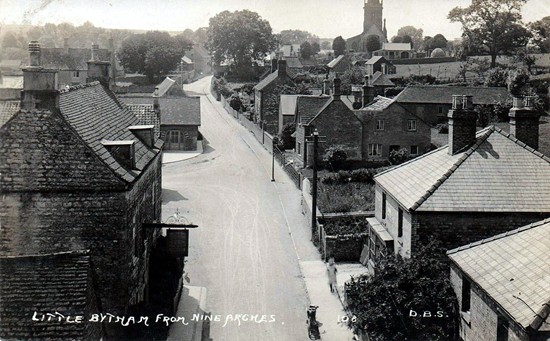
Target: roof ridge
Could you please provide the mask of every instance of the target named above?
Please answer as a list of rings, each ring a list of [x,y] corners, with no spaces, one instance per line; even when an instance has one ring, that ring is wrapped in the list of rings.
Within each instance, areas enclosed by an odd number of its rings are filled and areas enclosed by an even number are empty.
[[[76,90],[90,87],[99,85],[101,83],[98,81],[92,81],[94,82],[80,84],[67,87],[68,88],[58,90],[60,94],[65,93]]]
[[[470,157],[473,153],[495,130],[490,128],[495,126],[491,126],[479,131],[482,132],[475,143],[467,150],[464,153],[450,168],[447,172],[444,173],[442,177],[437,180],[434,185],[431,186],[422,197],[411,206],[410,210],[415,210],[423,204],[444,182],[463,164],[466,159]]]
[[[511,236],[546,224],[550,223],[550,217],[542,220],[535,222],[529,224],[506,232],[501,233],[491,237],[482,239],[459,247],[449,250],[445,253],[448,255],[454,254],[467,249],[501,239],[505,237]]]
[[[533,154],[549,163],[550,163],[550,158],[531,147],[519,140],[513,135],[509,133],[504,131],[500,128],[495,126],[493,126],[495,131],[524,149],[532,153]]]

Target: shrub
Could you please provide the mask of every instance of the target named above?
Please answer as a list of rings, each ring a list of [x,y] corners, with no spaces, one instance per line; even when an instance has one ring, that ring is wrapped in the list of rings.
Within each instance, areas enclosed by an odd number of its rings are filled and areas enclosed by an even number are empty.
[[[490,87],[503,87],[507,86],[508,72],[504,69],[500,67],[496,67],[488,70],[485,79],[484,85]]]
[[[241,111],[243,104],[242,106],[242,101],[239,96],[238,94],[232,94],[229,100],[230,107],[237,111]]]
[[[524,95],[527,85],[529,81],[529,75],[524,71],[520,69],[516,69],[518,70],[513,70],[509,72],[507,81],[508,89],[513,96],[519,96]]]
[[[403,148],[399,150],[392,150],[389,155],[389,160],[390,164],[395,165],[401,164],[409,159],[408,150],[405,148]]]
[[[342,146],[335,145],[337,146],[331,146],[327,148],[323,156],[323,161],[327,163],[331,166],[331,168],[337,167],[347,160],[347,155]]]
[[[280,147],[284,149],[293,149],[295,146],[295,142],[296,144],[295,138],[291,136],[296,130],[296,125],[293,121],[284,125],[278,140],[279,144]]]
[[[448,134],[449,129],[448,127],[448,123],[441,123],[436,126],[436,130],[437,129],[439,134]]]
[[[333,221],[327,221],[324,225],[324,230],[327,235],[335,235],[356,234],[367,233],[367,224],[365,218],[352,218],[350,219],[341,220]]]

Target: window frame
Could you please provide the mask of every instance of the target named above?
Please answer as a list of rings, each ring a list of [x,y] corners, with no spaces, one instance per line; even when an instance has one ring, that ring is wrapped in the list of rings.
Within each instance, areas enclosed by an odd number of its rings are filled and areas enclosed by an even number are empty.
[[[409,153],[410,151],[410,155],[415,155],[413,156],[419,155],[419,149],[417,145],[411,145],[410,148]],[[413,147],[417,148],[416,149],[416,153],[413,153]]]
[[[383,119],[377,119],[375,129],[375,131],[384,131],[385,129],[385,120]]]
[[[415,119],[409,119],[407,125],[407,130],[410,131],[417,131],[417,120]]]

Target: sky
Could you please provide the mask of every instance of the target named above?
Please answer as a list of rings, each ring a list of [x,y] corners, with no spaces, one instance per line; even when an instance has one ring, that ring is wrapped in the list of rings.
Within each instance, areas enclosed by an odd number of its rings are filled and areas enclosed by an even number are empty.
[[[275,33],[288,29],[298,29],[308,31],[322,38],[333,38],[340,35],[346,38],[362,33],[363,15],[363,0],[159,0],[6,0],[0,0],[0,24],[15,24],[26,23],[42,25],[49,22],[54,23],[68,22],[78,25],[90,20],[97,27],[128,29],[181,31],[187,28],[194,29],[208,26],[209,18],[224,10],[232,11],[246,9],[256,12],[263,18],[268,20]],[[461,37],[460,24],[451,24],[447,18],[448,11],[457,6],[466,7],[472,0],[384,0],[384,16],[387,20],[388,37],[393,37],[401,26],[411,25],[424,30],[424,36],[440,33],[449,39]],[[550,14],[550,0],[528,0],[522,11],[524,22],[532,22]]]

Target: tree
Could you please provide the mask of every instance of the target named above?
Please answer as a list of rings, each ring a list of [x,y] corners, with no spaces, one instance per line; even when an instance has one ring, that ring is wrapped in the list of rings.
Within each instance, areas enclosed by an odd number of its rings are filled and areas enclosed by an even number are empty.
[[[423,30],[420,28],[416,28],[412,26],[405,26],[401,28],[397,31],[397,35],[402,37],[406,36],[410,36],[412,40],[412,46],[418,48],[422,46],[423,38]]]
[[[372,53],[374,51],[381,49],[381,46],[379,37],[376,35],[369,35],[368,37],[367,35],[366,46],[367,51]]]
[[[339,36],[334,39],[332,44],[332,48],[334,51],[335,58],[336,57],[340,56],[338,55],[343,55],[346,49],[346,43],[342,36]]]
[[[331,45],[330,41],[329,41],[326,40],[321,42],[321,47],[323,50],[327,50],[331,49]]]
[[[407,35],[403,35],[405,36],[402,36],[402,43],[410,43],[412,48],[413,46],[414,48],[414,44],[411,36]]]
[[[454,340],[456,336],[458,316],[458,306],[455,294],[449,279],[448,263],[443,260],[445,254],[442,248],[433,243],[415,250],[415,255],[410,259],[404,259],[392,253],[380,260],[375,273],[372,277],[365,275],[354,277],[345,287],[349,308],[355,319],[350,319],[349,326],[353,328],[356,333],[367,331],[371,340],[383,341],[398,340],[410,341],[415,340]]]
[[[347,160],[347,155],[345,151],[343,146],[339,145],[334,145],[336,146],[331,146],[327,148],[323,155],[323,161],[328,164],[333,171],[338,168]]]
[[[504,69],[499,67],[495,67],[488,70],[486,74],[485,79],[484,85],[490,87],[503,87],[507,86],[508,72],[508,71]]]
[[[437,48],[446,49],[448,40],[441,34],[436,34],[431,41],[430,48],[433,49]]]
[[[182,57],[185,53],[185,50],[189,48],[191,43],[182,37],[175,38],[170,36],[167,32],[151,31],[144,34],[135,34],[129,37],[123,42],[118,54],[123,66],[131,71],[144,73],[152,83],[155,78],[165,74],[176,68]]]
[[[314,42],[311,44],[313,55],[319,54],[318,53],[320,52],[321,48],[318,42]]]
[[[529,31],[521,25],[521,15],[520,11],[522,6],[528,0],[472,0],[472,4],[467,8],[456,7],[449,12],[448,19],[452,22],[462,23],[463,37],[467,37],[471,45],[482,47],[491,57],[491,67],[496,67],[496,59],[498,55],[510,55],[518,48],[525,47],[531,35]]]
[[[533,36],[532,42],[537,46],[538,46],[542,53],[546,53],[550,52],[550,16],[546,16],[540,20],[530,23],[529,27]]]
[[[2,47],[7,48],[15,48],[19,47],[19,43],[17,38],[15,34],[12,32],[7,32],[4,36],[2,43]]]
[[[302,58],[305,59],[309,59],[313,53],[312,46],[309,42],[306,41],[300,45],[300,53]]]
[[[272,29],[268,21],[261,18],[257,13],[247,10],[233,12],[223,11],[210,19],[207,37],[207,46],[213,55],[213,61],[218,64],[227,62],[239,71],[243,71],[251,68],[253,63],[261,59],[275,48],[277,44],[275,37],[272,33]]]
[[[399,36],[394,36],[393,38],[392,36],[391,42],[394,43],[402,43],[403,41],[403,37]]]
[[[290,29],[288,30],[284,30],[280,32],[277,36],[279,43],[284,45],[289,44],[301,44],[307,41],[314,42],[318,42],[320,38],[310,32],[299,30],[294,30]]]

